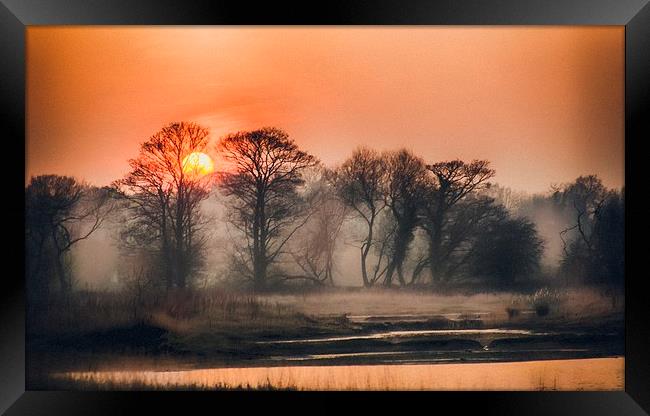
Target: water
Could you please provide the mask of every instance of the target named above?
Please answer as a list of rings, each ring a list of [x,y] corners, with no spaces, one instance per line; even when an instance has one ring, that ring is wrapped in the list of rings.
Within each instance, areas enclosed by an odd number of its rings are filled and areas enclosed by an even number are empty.
[[[456,313],[441,313],[429,316],[421,314],[389,314],[383,315],[379,314],[367,315],[348,315],[346,316],[349,321],[355,323],[366,323],[375,321],[386,322],[424,322],[436,318],[443,318],[455,321],[466,319],[481,319],[481,318],[493,315],[491,312],[479,312],[463,313],[460,312]]]
[[[469,358],[449,357],[448,351],[383,351],[379,352],[363,352],[343,353],[321,354],[312,354],[304,356],[287,357],[283,356],[271,357],[271,360],[282,361],[299,361],[322,360],[332,360],[344,358],[357,358],[380,357],[389,358],[388,362],[444,362],[467,361],[482,361],[499,360],[499,357],[483,357]],[[574,348],[562,348],[553,350],[543,349],[532,349],[519,351],[517,352],[527,354],[540,352],[545,353],[568,353],[585,352],[589,351],[588,349]],[[393,357],[402,356],[416,356],[414,355],[427,356],[427,358],[413,358],[399,359]],[[437,358],[430,356],[443,355],[448,356],[447,358]],[[490,351],[487,348],[483,351]]]
[[[558,390],[623,390],[624,359],[621,334],[602,331],[598,334],[581,331],[540,331],[518,328],[435,329],[439,318],[450,320],[485,319],[487,312],[459,313],[398,313],[379,315],[347,315],[348,319],[356,325],[356,333],[345,335],[324,334],[301,338],[287,337],[278,332],[273,339],[252,338],[234,342],[234,350],[217,351],[203,362],[189,361],[183,364],[122,366],[125,371],[109,371],[121,367],[103,366],[107,371],[79,371],[59,372],[53,377],[72,383],[71,389],[176,389],[263,388],[321,390]]]
[[[259,341],[258,344],[283,344],[306,343],[316,343],[372,339],[406,338],[412,337],[436,335],[459,336],[496,335],[535,335],[540,336],[549,335],[548,333],[544,333],[527,330],[503,329],[467,329],[463,330],[414,330],[392,331],[380,332],[366,335],[346,336],[329,337],[306,339],[279,340],[271,341]]]

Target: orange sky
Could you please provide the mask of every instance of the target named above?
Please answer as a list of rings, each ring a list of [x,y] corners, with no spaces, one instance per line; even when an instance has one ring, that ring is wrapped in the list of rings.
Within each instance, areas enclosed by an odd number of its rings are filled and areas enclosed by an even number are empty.
[[[383,150],[406,146],[430,162],[453,159],[489,159],[498,173],[494,181],[520,190],[545,191],[551,183],[569,182],[581,174],[598,173],[608,186],[619,187],[624,183],[624,27],[117,27],[30,27],[27,32],[27,179],[32,175],[51,173],[71,175],[103,186],[127,172],[127,160],[137,155],[139,143],[171,121],[196,121],[210,128],[213,142],[225,133],[271,125],[283,128],[304,148],[330,166],[344,160],[360,143]]]

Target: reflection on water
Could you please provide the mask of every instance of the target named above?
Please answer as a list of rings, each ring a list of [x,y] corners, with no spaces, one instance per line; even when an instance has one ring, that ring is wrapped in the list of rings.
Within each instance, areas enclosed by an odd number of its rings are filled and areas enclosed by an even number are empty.
[[[468,358],[452,357],[448,356],[450,351],[440,351],[434,350],[430,351],[424,350],[417,350],[413,351],[389,351],[367,352],[336,353],[324,354],[311,354],[303,356],[280,356],[270,357],[271,360],[278,361],[300,361],[323,360],[331,360],[339,358],[346,358],[383,357],[389,357],[391,362],[451,362],[464,360],[468,361]],[[531,349],[517,351],[520,353],[526,353],[528,354],[538,352],[549,354],[550,353],[561,353],[584,352],[590,351],[588,349],[580,348],[559,348],[554,350],[544,349]],[[448,355],[444,358],[424,358],[418,359],[414,358],[402,359],[397,360],[392,357],[399,356],[408,356],[411,355]],[[483,356],[479,357],[480,361],[501,360],[502,357],[491,358]],[[483,351],[488,352],[494,352],[485,347]]]
[[[500,363],[373,365],[334,366],[301,366],[203,369],[180,371],[140,371],[74,372],[55,374],[55,377],[81,382],[87,385],[109,383],[116,388],[136,385],[154,388],[235,388],[243,386],[254,388],[291,388],[305,390],[527,390],[622,390],[624,386],[624,357],[591,359],[535,361]]]
[[[403,322],[425,322],[432,319],[439,318],[445,318],[453,321],[465,319],[480,319],[487,316],[494,315],[490,312],[456,312],[454,313],[442,313],[433,315],[413,314],[383,314],[363,315],[346,315],[346,317],[350,322],[357,323],[362,323],[375,321],[386,322],[396,321]]]
[[[549,333],[537,332],[526,330],[504,329],[480,329],[448,330],[418,330],[388,331],[365,335],[346,336],[304,339],[281,340],[271,341],[259,341],[258,344],[280,344],[303,343],[313,343],[371,339],[381,339],[403,337],[411,337],[433,335],[526,335],[541,335],[539,336],[549,335]]]
[[[366,352],[344,353],[320,354],[313,354],[302,357],[286,357],[282,356],[274,357],[270,359],[282,361],[286,360],[291,361],[300,361],[316,359],[329,359],[353,357],[389,356],[390,357],[400,355],[421,354],[427,352],[417,351],[384,351],[380,352]]]

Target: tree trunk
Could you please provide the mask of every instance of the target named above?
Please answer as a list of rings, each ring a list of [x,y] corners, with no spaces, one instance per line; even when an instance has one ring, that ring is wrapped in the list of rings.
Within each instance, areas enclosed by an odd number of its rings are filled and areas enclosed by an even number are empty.
[[[392,285],[392,279],[395,269],[395,258],[391,259],[390,260],[384,281],[384,286],[389,287],[393,286]]]
[[[60,284],[60,290],[62,295],[67,295],[71,290],[71,284],[68,278],[63,262],[63,257],[64,253],[59,253],[56,258],[55,265]]]
[[[440,239],[437,233],[430,237],[429,250],[429,265],[432,281],[432,283],[440,283],[442,279],[442,262],[440,258],[441,244]]]
[[[253,252],[254,286],[255,290],[264,290],[266,285],[267,269],[267,250],[266,243],[268,231],[266,225],[264,193],[263,189],[258,189],[257,202],[253,222],[253,233],[254,247]]]
[[[366,245],[364,244],[361,249],[361,265],[362,273],[363,285],[367,288],[371,286],[371,285],[368,278],[366,261],[367,255],[368,250],[365,249]]]
[[[406,257],[408,246],[410,241],[408,228],[405,227],[397,230],[397,234],[394,241],[393,255],[389,267],[386,278],[386,285],[390,287],[392,284],[392,277],[397,270],[398,280],[401,286],[405,286],[406,284],[403,275],[402,269],[404,261]]]
[[[364,287],[368,288],[372,286],[371,282],[369,280],[367,270],[367,258],[370,248],[372,244],[373,237],[374,215],[368,224],[368,232],[366,242],[362,245],[361,250],[361,262],[362,276]]]
[[[411,280],[408,285],[412,285],[416,283],[419,279],[423,270],[425,269],[426,265],[428,262],[419,261],[414,269],[412,273]]]
[[[401,286],[405,286],[407,285],[403,274],[403,266],[402,261],[397,267],[398,278]]]
[[[175,224],[175,237],[176,247],[175,260],[176,266],[175,270],[176,274],[175,278],[177,287],[181,289],[185,287],[186,274],[185,267],[185,259],[183,243],[184,232],[183,231],[184,205],[185,201],[183,199],[182,190],[179,186],[178,194],[179,193],[177,202]]]
[[[429,237],[429,266],[431,274],[432,283],[440,283],[442,279],[442,273],[443,259],[441,259],[442,251],[442,232],[444,213],[440,210],[438,210],[433,217],[428,231]]]
[[[169,234],[167,223],[167,211],[164,199],[161,197],[162,222],[161,223],[162,249],[162,260],[166,287],[168,291],[173,288],[174,280],[172,254],[170,249]]]

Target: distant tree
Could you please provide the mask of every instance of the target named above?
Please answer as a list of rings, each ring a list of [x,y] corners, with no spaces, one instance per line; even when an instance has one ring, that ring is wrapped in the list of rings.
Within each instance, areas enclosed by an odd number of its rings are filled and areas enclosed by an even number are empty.
[[[334,285],[334,269],[335,253],[340,232],[347,214],[348,208],[337,196],[331,182],[332,172],[325,171],[320,177],[309,184],[314,195],[311,199],[312,206],[310,219],[299,232],[292,244],[291,254],[300,272],[286,277],[288,279],[303,279],[319,284],[325,284]]]
[[[595,282],[623,288],[625,269],[625,194],[623,189],[622,192],[610,191],[606,200],[597,214],[593,232],[593,238],[594,250],[596,254],[595,269],[593,275]]]
[[[537,271],[543,251],[543,241],[539,238],[534,224],[525,218],[513,218],[506,216],[487,222],[480,232],[472,249],[472,253],[469,259],[470,271],[474,276],[479,276],[492,281],[496,287],[506,287],[515,283],[516,279],[529,275]]]
[[[76,244],[88,238],[99,229],[114,207],[110,190],[105,188],[96,188],[80,182],[71,177],[54,175],[44,175],[31,178],[25,192],[26,216],[26,255],[28,296],[35,301],[41,301],[47,298],[50,291],[50,280],[53,276],[58,283],[60,292],[66,294],[71,291],[73,279],[68,266],[70,252]]]
[[[556,200],[572,213],[572,224],[564,229],[560,234],[564,245],[564,254],[559,271],[568,281],[571,279],[585,282],[621,286],[623,281],[624,267],[624,194],[606,188],[596,175],[580,176],[574,182],[556,190]]]
[[[566,242],[562,242],[562,237],[560,233],[567,228],[575,224],[573,209],[562,205],[560,196],[555,186],[551,186],[550,191],[523,196],[519,201],[516,208],[508,211],[514,216],[527,218],[535,223],[538,234],[544,241],[544,253],[542,261],[545,271],[550,272],[556,268],[565,253]]]
[[[566,186],[562,189],[556,191],[556,197],[559,203],[573,212],[574,224],[562,231],[561,235],[566,246],[566,241],[565,236],[571,232],[585,244],[590,250],[591,246],[591,235],[594,223],[600,209],[607,197],[607,190],[597,176],[593,175],[578,177],[575,182]]]
[[[128,203],[130,215],[126,221],[122,241],[128,246],[150,248],[158,260],[166,288],[186,288],[188,279],[201,265],[205,242],[204,228],[205,222],[199,209],[200,203],[208,197],[211,176],[203,174],[194,169],[188,156],[196,152],[204,152],[208,144],[209,134],[208,130],[194,123],[176,122],[164,127],[141,145],[138,157],[129,161],[131,170],[124,178],[115,182],[114,186]]]
[[[385,191],[385,164],[381,157],[374,151],[366,148],[359,148],[337,169],[334,180],[337,192],[342,201],[351,209],[351,213],[363,221],[366,227],[365,235],[361,242],[360,251],[362,279],[365,287],[371,287],[385,272],[380,265],[385,253],[385,242],[381,245],[380,256],[372,276],[368,273],[368,257],[372,247],[376,245],[375,231],[381,213],[386,206]]]
[[[304,183],[303,173],[318,164],[317,159],[300,149],[286,133],[280,129],[267,127],[257,130],[239,132],[225,136],[218,144],[218,150],[228,162],[232,163],[233,171],[222,173],[219,185],[225,196],[231,198],[230,208],[231,212],[230,221],[246,238],[246,247],[238,253],[240,270],[253,280],[256,289],[265,289],[269,279],[269,269],[285,251],[286,244],[299,228],[306,223],[307,218],[297,219],[305,208],[305,200],[298,190]]]
[[[386,168],[386,203],[394,219],[394,226],[393,239],[390,251],[390,259],[384,282],[385,286],[391,286],[393,274],[396,270],[399,281],[402,286],[406,284],[403,272],[403,265],[407,255],[409,247],[414,237],[414,232],[418,224],[418,215],[420,207],[423,203],[428,179],[427,172],[424,161],[406,150],[387,153],[383,158]]]
[[[470,194],[450,208],[446,215],[446,219],[440,231],[442,238],[438,253],[437,262],[438,279],[432,282],[444,284],[466,272],[469,259],[472,255],[477,241],[485,229],[490,224],[504,219],[507,215],[507,211],[502,205],[496,204],[492,198],[474,194]],[[428,256],[421,256],[416,264],[412,281],[408,284],[414,284],[420,278],[420,274],[425,267],[430,266],[430,237],[426,231],[428,243]]]
[[[506,187],[496,184],[491,184],[490,186],[482,190],[481,193],[494,199],[497,204],[501,205],[511,213],[516,213],[520,211],[523,205],[531,199],[528,195],[523,192],[517,192],[508,187]]]
[[[383,280],[385,286],[387,286],[386,277],[388,270],[391,265],[391,260],[394,256],[392,255],[399,249],[395,247],[396,237],[398,230],[398,225],[394,216],[387,210],[383,210],[379,215],[376,221],[375,228],[373,235],[372,252],[374,255],[374,262],[369,263],[372,265],[369,276],[369,282],[371,286]]]
[[[494,176],[495,171],[489,168],[489,162],[477,160],[468,163],[458,160],[454,160],[430,165],[426,168],[434,175],[426,194],[427,201],[423,206],[423,227],[429,238],[429,253],[428,264],[433,282],[441,282],[445,277],[445,261],[448,257],[449,249],[443,246],[446,238],[445,231],[449,225],[450,215],[455,207],[472,193],[489,185],[488,180]],[[457,218],[454,224],[463,225]]]
[[[429,253],[428,246],[428,238],[422,227],[420,225],[415,231],[414,236],[414,240],[411,246],[410,253],[407,259],[405,269],[409,269],[410,273],[410,276],[407,282],[407,286],[419,284],[426,284],[426,282],[421,279],[423,275],[428,268]]]

